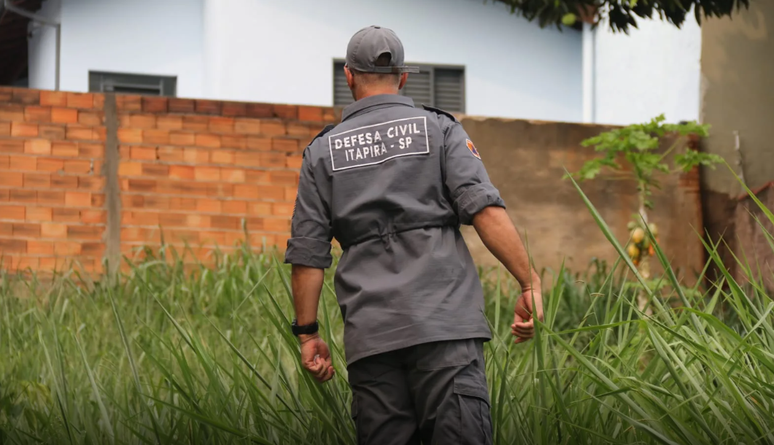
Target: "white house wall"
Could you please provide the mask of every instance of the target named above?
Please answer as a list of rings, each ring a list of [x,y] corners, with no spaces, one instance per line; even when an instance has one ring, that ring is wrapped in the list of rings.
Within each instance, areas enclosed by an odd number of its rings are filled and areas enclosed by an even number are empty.
[[[554,120],[579,121],[581,116],[581,35],[572,29],[561,33],[554,29],[544,29],[508,13],[505,8],[478,0],[393,0],[388,2],[372,0],[206,0],[206,96],[225,99],[321,105],[333,105],[333,59],[344,57],[349,38],[361,27],[376,24],[394,29],[403,41],[408,62],[465,65],[467,114]]]
[[[638,20],[639,29],[631,29],[628,35],[621,33],[612,34],[606,22],[600,25],[594,35],[595,44],[593,121],[598,123],[623,125],[638,122],[644,122],[663,113],[670,122],[699,119],[701,30],[691,13],[680,30],[669,23],[656,20]]]

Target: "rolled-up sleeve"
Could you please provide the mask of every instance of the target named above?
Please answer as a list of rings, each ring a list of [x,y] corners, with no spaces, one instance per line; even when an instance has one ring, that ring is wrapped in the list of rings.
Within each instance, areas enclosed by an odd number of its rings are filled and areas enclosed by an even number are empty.
[[[444,167],[445,185],[451,198],[454,210],[458,217],[461,224],[470,225],[475,214],[489,206],[497,206],[505,208],[505,204],[498,191],[491,182],[483,163],[468,146],[469,137],[459,122],[454,122],[444,130]]]
[[[297,195],[292,218],[291,229],[291,237],[288,241],[285,257],[285,263],[323,269],[328,268],[332,264],[331,247],[332,236],[329,204],[324,198],[326,188],[323,184],[319,184],[315,174],[315,167],[310,150],[306,149],[304,153],[300,175]]]

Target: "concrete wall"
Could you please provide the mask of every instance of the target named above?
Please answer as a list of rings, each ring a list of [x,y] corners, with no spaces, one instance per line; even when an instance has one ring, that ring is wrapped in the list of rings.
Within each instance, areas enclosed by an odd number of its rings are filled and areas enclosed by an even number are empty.
[[[60,89],[64,91],[88,92],[88,71],[103,71],[140,74],[178,76],[177,91],[179,97],[203,97],[203,0],[132,0],[46,0],[41,11],[44,15],[60,16],[62,21],[61,72]],[[45,36],[30,40],[30,88],[54,89],[53,69],[54,47],[53,31],[44,31]],[[51,3],[61,2],[61,8]]]
[[[493,182],[499,189],[508,207],[509,214],[521,232],[527,234],[537,268],[549,267],[557,271],[565,257],[567,266],[574,270],[585,270],[591,257],[614,260],[617,254],[595,223],[580,196],[569,181],[561,179],[565,171],[576,171],[594,154],[593,149],[580,147],[581,141],[608,128],[600,126],[555,123],[465,118],[462,122],[479,150]],[[700,272],[704,259],[700,240],[693,230],[701,227],[698,170],[687,174],[664,179],[662,190],[654,192],[655,210],[649,218],[659,226],[661,243],[674,265],[682,268],[682,278],[695,283],[694,272]],[[636,191],[633,184],[615,180],[595,181],[580,184],[622,244],[628,239],[627,223],[637,210]],[[470,227],[464,233],[474,255],[480,263],[494,265],[495,261]]]
[[[657,20],[638,20],[638,28],[632,28],[628,34],[613,33],[606,22],[601,23],[594,33],[594,97],[592,122],[604,124],[624,125],[643,122],[664,113],[669,122],[699,119],[701,29],[691,14],[680,30],[671,24]]]

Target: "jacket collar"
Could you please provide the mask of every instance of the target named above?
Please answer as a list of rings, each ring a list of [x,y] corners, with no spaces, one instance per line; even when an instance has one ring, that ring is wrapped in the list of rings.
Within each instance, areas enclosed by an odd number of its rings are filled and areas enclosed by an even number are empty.
[[[399,105],[403,106],[414,107],[414,101],[410,98],[405,96],[389,94],[380,95],[370,96],[355,102],[345,107],[342,112],[342,122],[355,115],[375,107],[378,107],[388,105]]]

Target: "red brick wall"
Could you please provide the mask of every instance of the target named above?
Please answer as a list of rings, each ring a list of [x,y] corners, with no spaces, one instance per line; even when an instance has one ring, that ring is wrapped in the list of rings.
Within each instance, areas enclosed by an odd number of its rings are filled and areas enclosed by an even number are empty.
[[[120,252],[129,256],[141,246],[158,246],[161,240],[181,250],[186,244],[204,259],[216,246],[225,252],[245,237],[245,228],[252,244],[285,247],[303,149],[325,124],[339,120],[335,109],[327,108],[118,95],[113,99],[101,94],[82,94],[0,88],[0,244],[5,268],[51,269],[72,258],[81,262],[87,271],[100,270],[107,240],[106,200],[120,199]],[[119,155],[116,172],[102,172],[103,154],[111,145],[108,128],[115,128],[112,145]],[[108,174],[117,174],[119,194],[105,194],[105,181]],[[115,100],[114,112],[106,112],[105,100]],[[115,119],[114,126],[106,125],[108,119]]]

